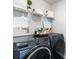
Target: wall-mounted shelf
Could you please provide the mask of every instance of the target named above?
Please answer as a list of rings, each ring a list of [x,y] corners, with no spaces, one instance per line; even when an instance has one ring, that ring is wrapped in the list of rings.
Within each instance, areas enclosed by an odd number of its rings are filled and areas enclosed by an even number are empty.
[[[28,14],[26,13],[28,13],[27,10],[15,7],[13,7],[13,10],[16,11],[24,13]],[[42,17],[44,15],[36,12],[33,12],[34,17],[35,16]],[[49,19],[54,20],[54,17],[46,17]]]
[[[14,10],[21,12],[27,13],[26,10],[25,10],[21,8],[13,7],[13,11]]]
[[[47,17],[47,19],[53,20],[55,19],[51,17]]]
[[[14,12],[15,11],[22,12],[27,14],[28,13],[27,10],[15,7],[13,7]],[[40,16],[40,17],[44,15],[39,14],[34,12],[33,15],[36,16]]]

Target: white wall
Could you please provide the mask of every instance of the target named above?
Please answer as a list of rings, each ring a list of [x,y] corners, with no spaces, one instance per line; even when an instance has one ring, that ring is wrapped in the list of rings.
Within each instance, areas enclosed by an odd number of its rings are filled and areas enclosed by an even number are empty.
[[[54,32],[59,33],[63,33],[65,38],[66,38],[66,1],[64,0],[59,0],[53,4],[52,7],[53,12],[54,10],[55,16],[55,21],[53,22],[54,26],[53,24],[54,30]]]
[[[32,0],[32,4],[33,2],[32,7],[33,8],[37,8],[35,9],[39,8],[38,9],[48,10],[52,10],[51,5],[45,1],[43,0]]]

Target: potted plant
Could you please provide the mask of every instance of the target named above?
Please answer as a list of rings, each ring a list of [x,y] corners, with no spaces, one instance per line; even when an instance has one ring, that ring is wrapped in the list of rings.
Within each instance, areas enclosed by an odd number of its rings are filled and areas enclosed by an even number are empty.
[[[33,11],[31,6],[32,4],[32,0],[27,0],[27,10],[29,14],[30,12],[30,15]]]
[[[32,2],[31,0],[27,0],[27,6],[28,4],[27,9],[33,9],[31,8]]]

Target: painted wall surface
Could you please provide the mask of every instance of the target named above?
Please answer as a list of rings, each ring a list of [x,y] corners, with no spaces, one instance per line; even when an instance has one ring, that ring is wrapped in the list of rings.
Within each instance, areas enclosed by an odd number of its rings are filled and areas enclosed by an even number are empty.
[[[54,32],[59,33],[63,33],[66,40],[66,1],[64,0],[60,0],[56,2],[52,5],[52,10],[54,11],[55,21],[53,23]]]
[[[48,3],[43,0],[32,0],[33,3],[32,8],[45,10],[52,10],[51,6],[52,5]]]

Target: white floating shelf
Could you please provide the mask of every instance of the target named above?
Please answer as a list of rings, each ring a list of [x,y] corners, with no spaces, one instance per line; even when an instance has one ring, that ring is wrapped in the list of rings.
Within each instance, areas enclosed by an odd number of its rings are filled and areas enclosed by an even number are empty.
[[[53,20],[55,19],[51,17],[47,17],[47,19],[49,19]]]
[[[28,13],[27,10],[15,7],[13,7],[13,10],[20,11],[18,12]],[[34,11],[33,15],[37,16],[41,16],[40,17],[44,15],[39,14],[35,12]]]
[[[20,11],[18,12],[23,12],[27,13],[27,11],[26,10],[21,8],[13,7],[13,10]]]
[[[21,8],[13,7],[13,10],[20,11],[18,12],[28,13],[27,10]],[[33,15],[36,16],[42,17],[43,15],[43,13],[35,12],[33,12]],[[51,17],[47,16],[48,19],[54,20],[54,17]]]

